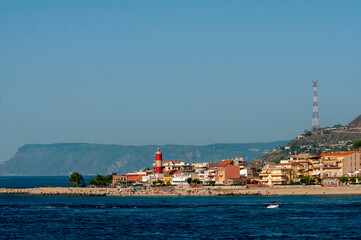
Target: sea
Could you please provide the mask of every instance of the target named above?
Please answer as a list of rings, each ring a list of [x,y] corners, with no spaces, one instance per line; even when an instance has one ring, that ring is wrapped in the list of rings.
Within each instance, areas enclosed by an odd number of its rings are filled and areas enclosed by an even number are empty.
[[[164,197],[101,197],[67,196],[0,195],[0,239],[7,239],[361,239],[361,196],[212,196],[202,197],[188,196],[180,197],[176,196]],[[45,186],[68,186],[67,177],[0,177],[0,187],[10,188],[12,183],[14,188]],[[266,208],[270,203],[275,203],[280,206],[275,209]]]

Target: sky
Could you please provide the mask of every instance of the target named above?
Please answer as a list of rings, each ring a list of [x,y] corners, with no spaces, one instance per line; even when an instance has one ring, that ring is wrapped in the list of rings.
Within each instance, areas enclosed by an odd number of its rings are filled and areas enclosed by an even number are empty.
[[[361,74],[361,1],[211,1],[140,1],[42,1],[0,0],[0,161],[9,160],[23,144],[44,144],[72,142],[131,145],[168,144],[203,145],[217,143],[236,143],[265,142],[292,139],[307,129],[312,127],[312,81],[318,80],[319,118],[321,127],[348,123],[361,114],[360,104]]]

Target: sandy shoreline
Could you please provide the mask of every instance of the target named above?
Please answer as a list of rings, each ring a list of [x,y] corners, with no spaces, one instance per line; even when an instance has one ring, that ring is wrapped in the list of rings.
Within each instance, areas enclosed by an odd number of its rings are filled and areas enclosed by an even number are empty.
[[[129,188],[124,188],[120,189],[116,188],[87,188],[55,187],[51,187],[19,189],[10,189],[0,188],[0,194],[16,194],[39,195],[67,195],[90,196],[215,196],[236,195],[243,196],[252,195],[275,196],[298,195],[361,195],[361,186],[355,186],[328,187],[314,186],[295,186],[261,187],[247,188],[243,186],[215,187],[210,188],[210,187],[182,189],[178,189],[163,187],[154,188],[147,190],[141,189],[137,189],[133,191]]]

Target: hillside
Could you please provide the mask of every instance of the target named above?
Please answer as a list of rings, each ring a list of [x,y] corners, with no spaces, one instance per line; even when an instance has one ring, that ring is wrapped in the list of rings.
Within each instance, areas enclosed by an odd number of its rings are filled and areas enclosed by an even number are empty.
[[[106,145],[96,144],[73,143],[62,144],[40,145],[36,144],[32,145],[25,145],[19,149],[17,153],[9,160],[0,165],[0,175],[46,176],[63,175],[68,175],[72,172],[77,171],[86,175],[91,175],[99,173],[104,174],[113,172],[124,173],[151,167],[155,157],[154,154],[157,148],[155,145],[139,146]],[[177,145],[170,145],[160,146],[162,150],[164,160],[181,160],[191,162],[216,162],[229,157],[233,157],[242,156],[247,161],[257,158],[278,146],[281,146],[290,141],[280,141],[268,143],[224,144],[217,144],[201,146]]]
[[[285,159],[294,154],[305,153],[310,153],[311,155],[315,155],[321,153],[352,150],[352,144],[356,141],[361,140],[361,115],[358,117],[349,124],[345,126],[336,125],[332,127],[322,128],[318,130],[312,131],[306,131],[298,136],[285,146],[279,147],[266,154],[255,160],[251,161],[251,164],[259,168],[267,162],[276,162],[280,160]]]

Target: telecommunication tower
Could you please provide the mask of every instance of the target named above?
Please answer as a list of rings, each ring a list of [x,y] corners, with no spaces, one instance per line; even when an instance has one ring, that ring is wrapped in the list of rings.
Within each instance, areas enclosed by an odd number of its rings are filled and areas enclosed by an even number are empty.
[[[319,124],[318,109],[317,89],[318,84],[318,80],[314,81],[312,81],[313,83],[313,109],[312,126],[311,131],[315,130],[320,128]]]

